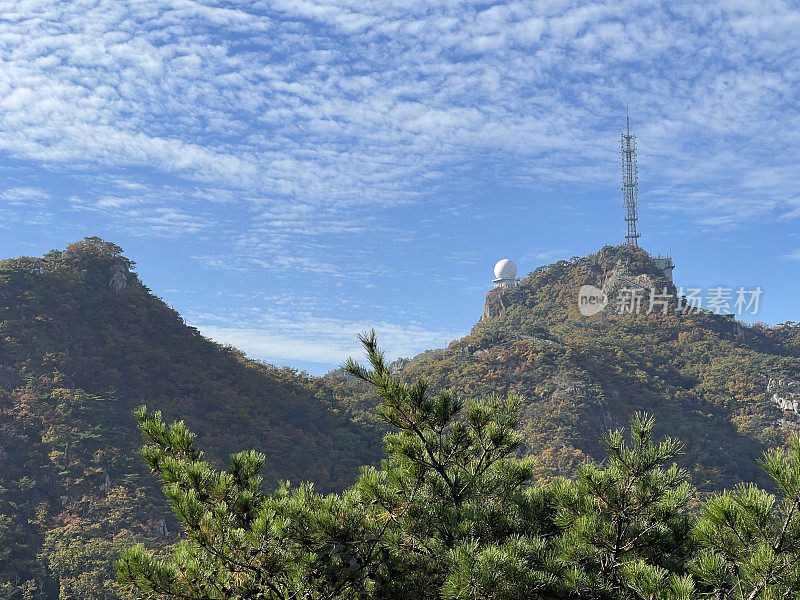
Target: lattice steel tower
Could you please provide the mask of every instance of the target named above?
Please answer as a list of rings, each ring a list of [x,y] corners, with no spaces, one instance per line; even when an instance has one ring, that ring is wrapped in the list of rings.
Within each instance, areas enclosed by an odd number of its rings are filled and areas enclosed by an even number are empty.
[[[629,115],[626,115],[626,132],[622,133],[620,154],[622,174],[622,191],[623,201],[626,211],[625,219],[627,226],[626,245],[638,247],[638,239],[641,234],[637,232],[638,204],[638,177],[636,143],[636,136],[630,133],[630,122]]]

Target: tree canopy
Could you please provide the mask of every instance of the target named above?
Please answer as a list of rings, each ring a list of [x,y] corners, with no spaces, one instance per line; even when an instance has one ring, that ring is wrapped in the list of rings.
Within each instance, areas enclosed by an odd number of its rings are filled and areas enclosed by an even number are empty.
[[[377,415],[393,429],[384,439],[386,458],[379,468],[365,466],[356,484],[340,493],[320,495],[308,484],[264,492],[259,474],[266,457],[252,451],[233,454],[228,469],[215,470],[194,445],[194,437],[181,421],[167,425],[159,413],[140,408],[135,415],[148,442],[140,454],[160,482],[186,536],[166,554],[135,545],[124,552],[116,567],[122,588],[136,597],[164,600],[189,599],[439,599],[521,600],[526,599],[690,600],[704,598],[748,600],[796,597],[800,586],[800,438],[794,438],[789,448],[766,452],[762,466],[779,490],[778,497],[751,484],[699,501],[686,472],[673,462],[683,449],[676,439],[654,440],[652,416],[635,414],[627,431],[611,430],[600,441],[607,455],[601,462],[584,461],[571,477],[534,482],[532,461],[514,456],[521,442],[517,427],[518,402],[513,395],[465,402],[446,390],[432,394],[425,379],[406,383],[391,371],[373,333],[361,337],[369,365],[348,360],[345,371],[372,386],[380,398]]]

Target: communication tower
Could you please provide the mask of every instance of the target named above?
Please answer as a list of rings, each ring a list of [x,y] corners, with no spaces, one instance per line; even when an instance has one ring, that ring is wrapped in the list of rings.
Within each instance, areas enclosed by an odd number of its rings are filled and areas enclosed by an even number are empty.
[[[636,136],[630,132],[630,116],[626,114],[626,132],[621,134],[620,154],[622,175],[622,189],[623,202],[626,212],[625,220],[627,225],[626,244],[630,246],[638,247],[638,239],[640,235],[637,230],[638,208],[638,180]]]

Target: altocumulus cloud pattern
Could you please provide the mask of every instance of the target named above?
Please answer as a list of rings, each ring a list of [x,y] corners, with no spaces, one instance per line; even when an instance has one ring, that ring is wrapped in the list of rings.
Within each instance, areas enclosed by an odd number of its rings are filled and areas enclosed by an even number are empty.
[[[62,210],[100,220],[139,236],[193,236],[224,233],[225,243],[194,258],[208,267],[300,273],[313,283],[330,277],[363,283],[385,272],[386,262],[365,263],[350,245],[333,241],[379,233],[409,240],[419,233],[407,222],[401,235],[385,211],[432,202],[443,215],[460,208],[447,197],[497,183],[542,189],[562,183],[584,188],[607,178],[626,101],[634,101],[642,147],[640,161],[650,180],[649,203],[666,214],[686,213],[699,225],[731,230],[754,218],[800,218],[797,159],[800,116],[797,103],[800,15],[796,4],[781,2],[658,3],[642,1],[602,2],[381,2],[278,0],[271,2],[166,0],[157,2],[19,0],[0,2],[0,147],[3,168],[20,184],[4,191],[0,218],[32,225],[57,221]],[[426,324],[429,341],[452,335]],[[25,173],[41,174],[41,185],[32,185]],[[794,260],[800,251],[789,251],[784,258]],[[676,194],[690,201],[674,204]]]

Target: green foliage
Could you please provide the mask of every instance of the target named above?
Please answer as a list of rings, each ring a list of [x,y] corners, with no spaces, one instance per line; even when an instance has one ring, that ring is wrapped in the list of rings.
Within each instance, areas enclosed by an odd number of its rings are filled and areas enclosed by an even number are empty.
[[[704,505],[701,516],[694,530],[694,535],[703,549],[694,563],[694,571],[698,578],[712,589],[715,597],[745,600],[797,597],[800,593],[800,438],[795,436],[791,441],[788,449],[774,449],[765,454],[763,467],[780,492],[780,497],[751,485],[739,485],[735,490],[717,495]]]
[[[373,335],[363,338],[372,370],[350,362],[346,369],[376,388],[382,400],[379,415],[398,430],[383,440],[388,457],[381,469],[366,468],[358,482],[340,495],[319,496],[307,485],[295,488],[285,485],[271,495],[261,491],[259,474],[264,457],[249,452],[233,455],[227,471],[215,470],[194,446],[194,437],[180,421],[167,427],[159,413],[136,412],[143,434],[151,443],[140,452],[151,470],[159,476],[173,511],[185,528],[187,538],[167,558],[137,546],[125,552],[118,566],[121,584],[149,598],[241,598],[259,595],[270,598],[369,598],[426,597],[437,588],[448,598],[489,582],[465,576],[464,569],[478,568],[486,577],[494,577],[495,552],[509,564],[520,559],[530,572],[542,547],[537,535],[543,524],[541,514],[550,511],[546,492],[523,487],[530,476],[529,463],[509,457],[519,446],[513,398],[471,405],[461,421],[457,419],[463,404],[445,391],[431,398],[423,381],[408,386],[391,375]],[[528,584],[550,582],[552,578],[537,572],[527,577]]]
[[[685,511],[694,492],[687,482],[687,473],[675,465],[662,468],[681,453],[681,443],[669,438],[657,444],[652,442],[653,418],[638,414],[630,422],[631,441],[627,444],[620,429],[603,436],[602,443],[609,455],[602,467],[588,461],[578,469],[574,481],[563,481],[558,484],[559,508],[555,523],[565,531],[558,543],[562,560],[574,566],[572,575],[578,587],[595,597],[620,598],[633,597],[629,590],[636,587],[630,582],[631,576],[646,590],[655,581],[664,581],[667,570],[679,573],[688,553],[689,519]]]
[[[644,600],[693,600],[699,597],[694,580],[688,574],[681,576],[656,566],[650,565],[640,559],[626,564],[621,568],[620,572],[630,593],[636,598]]]
[[[447,390],[431,395],[426,381],[404,382],[391,372],[373,334],[362,336],[370,367],[348,360],[345,370],[374,388],[381,399],[377,414],[395,429],[383,439],[387,458],[379,468],[365,468],[357,484],[339,494],[320,496],[307,484],[295,489],[286,484],[272,494],[262,491],[259,473],[265,457],[252,452],[233,455],[228,470],[216,471],[194,446],[194,437],[182,422],[166,425],[159,414],[140,409],[135,415],[149,444],[141,450],[142,458],[163,483],[165,493],[187,536],[167,555],[147,551],[140,545],[126,550],[118,564],[118,578],[127,591],[139,598],[164,599],[183,598],[430,599],[533,600],[537,599],[692,600],[703,598],[748,600],[797,597],[800,588],[800,438],[794,438],[789,449],[768,451],[761,465],[782,492],[782,500],[750,484],[709,497],[697,519],[690,507],[695,496],[686,472],[672,462],[682,453],[682,444],[673,438],[653,441],[654,419],[639,413],[630,421],[629,438],[619,429],[608,432],[600,441],[607,454],[601,465],[586,460],[570,478],[532,485],[532,461],[513,458],[521,440],[516,429],[517,400],[497,397],[465,404]]]
[[[0,581],[6,598],[23,598],[31,594],[38,598],[117,598],[116,587],[112,579],[113,565],[121,549],[135,541],[155,542],[146,515],[162,513],[152,486],[125,479],[125,474],[139,470],[133,458],[115,447],[126,430],[120,421],[113,395],[95,396],[84,392],[38,384],[31,380],[27,388],[14,390],[6,407],[0,408],[0,422],[7,423],[0,455],[5,467],[0,473],[0,525]]]
[[[767,455],[765,476],[755,461],[766,446],[780,446],[798,426],[795,414],[777,409],[771,396],[792,394],[800,377],[800,325],[742,326],[716,314],[579,317],[575,300],[580,284],[599,284],[619,265],[663,285],[648,255],[637,249],[606,247],[599,254],[545,266],[504,295],[505,315],[477,324],[469,337],[390,366],[367,335],[368,367],[320,378],[247,360],[240,351],[208,341],[143,286],[119,247],[94,237],[41,257],[0,261],[0,540],[0,599],[117,598],[123,591],[109,576],[120,548],[128,547],[129,589],[145,590],[149,582],[194,597],[250,597],[254,588],[273,598],[605,598],[776,597],[796,595],[795,521],[791,488],[792,452]],[[138,413],[152,437],[144,458],[166,486],[163,500],[131,452],[139,443],[130,413],[143,400],[162,409],[164,418]],[[704,493],[726,487],[734,491],[711,497],[692,538],[686,536],[699,500],[686,504],[686,476]],[[657,415],[657,423],[635,419],[632,440],[600,435],[642,411]],[[687,442],[672,468],[673,442],[646,442],[667,432]],[[720,511],[741,521],[708,525],[718,535],[703,537],[703,524]],[[625,523],[619,549],[634,544],[614,558],[615,523]],[[259,451],[233,455],[229,468],[220,471],[220,458],[249,446]],[[381,468],[357,468],[379,462],[379,437],[388,430]],[[738,482],[779,485],[777,497],[750,484],[734,488]],[[164,423],[177,419],[187,423],[174,429]]]
[[[59,586],[59,600],[78,600],[89,598],[100,600],[112,600],[118,597],[119,589],[111,574],[121,551],[135,543],[147,542],[152,545],[154,540],[147,530],[136,518],[146,501],[141,490],[133,494],[126,486],[115,486],[99,497],[86,496],[55,518],[53,523],[46,532],[42,555]]]
[[[160,556],[138,545],[125,552],[117,565],[121,583],[139,594],[154,598],[240,598],[259,597],[282,598],[297,597],[305,590],[316,590],[319,598],[358,592],[359,579],[356,575],[369,561],[369,532],[365,528],[364,509],[354,494],[323,497],[315,493],[309,484],[294,490],[285,485],[269,496],[262,491],[260,471],[264,462],[263,454],[244,452],[233,455],[227,470],[215,470],[194,447],[194,437],[180,421],[167,427],[159,413],[150,414],[143,408],[135,413],[142,432],[151,443],[142,449],[141,454],[153,473],[159,476],[172,509],[185,528],[186,539],[176,545],[169,556]]]
[[[113,579],[113,565],[121,548],[138,541],[155,550],[174,540],[177,522],[134,453],[139,441],[131,411],[145,398],[160,405],[169,418],[184,418],[210,451],[213,462],[243,446],[268,452],[272,458],[261,474],[267,486],[275,487],[285,478],[314,481],[320,490],[341,489],[355,480],[362,464],[378,463],[380,433],[372,424],[358,423],[333,399],[332,386],[294,371],[247,360],[240,352],[203,338],[141,283],[119,247],[98,238],[87,238],[60,251],[51,251],[41,258],[26,257],[0,261],[0,475],[0,599],[117,598],[120,592]]]
[[[442,350],[427,352],[405,362],[401,374],[406,382],[425,377],[434,391],[448,388],[466,396],[514,393],[520,401],[519,429],[523,437],[520,455],[535,456],[534,479],[545,481],[568,474],[586,457],[601,458],[605,450],[598,440],[606,429],[623,425],[637,412],[647,412],[657,417],[656,435],[670,434],[685,441],[684,453],[676,461],[690,473],[694,485],[705,492],[731,487],[743,480],[764,486],[768,481],[756,463],[765,448],[782,444],[799,425],[795,412],[781,410],[772,399],[774,393],[783,396],[800,391],[800,326],[790,323],[770,328],[739,323],[730,318],[712,313],[616,315],[601,313],[588,319],[578,312],[578,291],[584,283],[600,287],[624,266],[631,277],[639,277],[657,289],[672,288],[642,249],[608,246],[593,255],[538,268],[517,287],[503,291],[504,315],[480,321],[468,335]],[[355,408],[366,413],[373,409],[357,399]]]
[[[742,547],[724,531],[728,519],[713,520],[723,504],[730,511],[730,493],[710,498],[691,538],[693,519],[689,506],[694,494],[685,471],[670,463],[681,453],[682,444],[671,438],[653,442],[653,417],[639,414],[631,420],[629,441],[621,430],[611,431],[601,439],[608,456],[601,465],[585,461],[572,479],[531,486],[531,462],[513,458],[521,440],[516,432],[516,400],[493,397],[466,405],[446,390],[432,396],[425,381],[406,383],[391,373],[373,334],[362,336],[370,367],[349,360],[345,370],[374,387],[381,399],[377,414],[395,429],[383,439],[387,458],[379,468],[365,468],[357,484],[339,494],[319,496],[308,484],[295,489],[287,484],[271,494],[262,491],[259,473],[265,458],[252,452],[233,455],[228,470],[215,470],[194,446],[194,437],[181,421],[168,426],[158,414],[141,409],[135,414],[149,443],[140,454],[162,481],[167,497],[187,536],[167,556],[135,546],[125,551],[118,565],[119,580],[127,591],[140,598],[394,599],[465,598],[488,600],[573,599],[687,600],[726,593],[754,581],[754,572],[769,578],[768,595],[749,595],[750,599],[784,597],[795,583],[792,556],[782,561],[778,577],[775,558],[751,545],[770,520],[778,522],[769,503],[761,505],[753,530],[743,535]],[[800,541],[797,506],[800,489],[800,440],[790,453],[768,452],[763,466],[787,495],[785,523],[768,538],[780,554]],[[726,560],[749,561],[748,566],[724,564]],[[754,488],[752,498],[771,496]],[[730,573],[747,573],[734,583]]]
[[[524,487],[531,476],[531,461],[512,458],[520,443],[519,433],[515,433],[517,402],[513,396],[503,399],[495,397],[466,406],[446,390],[431,397],[424,379],[408,385],[391,373],[373,334],[361,337],[371,368],[362,367],[351,359],[345,367],[348,372],[373,386],[382,400],[377,413],[398,431],[384,437],[384,448],[389,457],[383,464],[381,471],[369,470],[358,484],[365,498],[380,507],[391,525],[384,534],[392,562],[384,566],[394,576],[382,578],[374,593],[377,598],[421,597],[435,589],[442,589],[446,598],[478,593],[476,587],[493,587],[492,582],[465,575],[464,570],[472,567],[493,578],[492,567],[501,555],[510,565],[517,559],[525,561],[526,569],[535,571],[538,536],[547,528],[554,530],[541,515],[550,510],[545,499],[549,492]],[[531,581],[547,582],[550,577],[536,572]],[[414,573],[412,577],[402,576],[406,572]]]

